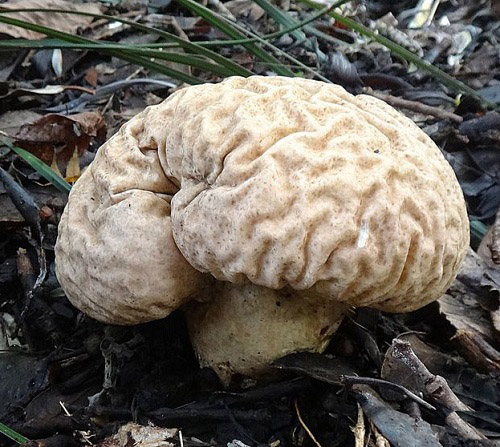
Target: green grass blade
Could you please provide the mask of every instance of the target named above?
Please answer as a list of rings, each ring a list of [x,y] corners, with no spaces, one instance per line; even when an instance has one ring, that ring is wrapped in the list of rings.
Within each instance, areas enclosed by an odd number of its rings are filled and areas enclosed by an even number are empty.
[[[160,60],[163,60],[177,63],[197,68],[204,71],[225,77],[234,75],[234,72],[226,68],[200,58],[196,55],[183,54],[179,53],[171,53],[158,50],[148,49],[123,49],[122,52],[126,54],[150,57]],[[100,49],[97,45],[95,49]]]
[[[26,150],[16,146],[6,137],[0,134],[0,142],[16,153],[18,155],[32,167],[42,176],[53,184],[56,188],[65,193],[69,193],[71,189],[71,185],[63,178],[59,175],[46,164],[38,158]]]
[[[105,50],[119,50],[126,54],[151,57],[160,60],[164,60],[198,68],[224,77],[230,76],[234,73],[224,67],[202,59],[198,55],[194,55],[168,52],[146,48],[136,48],[125,45],[104,43],[102,44],[96,42],[92,43],[78,43],[66,42],[56,39],[50,39],[50,41],[44,40],[0,40],[0,49],[11,48],[41,48],[45,49],[60,48],[100,51]]]
[[[290,55],[286,52],[276,47],[256,34],[250,31],[236,23],[231,22],[232,26],[244,35],[246,34],[255,38],[264,46],[269,48],[276,53],[280,55],[291,62],[293,66],[297,66],[301,68],[300,69],[325,82],[331,83],[331,81],[304,64]],[[274,66],[278,67],[275,70],[279,75],[278,68],[286,66],[277,61],[275,62],[265,61],[263,62],[258,62],[265,65]],[[229,20],[221,16],[220,15],[221,20],[229,22]],[[287,69],[290,65],[287,64]]]
[[[17,442],[17,443],[22,445],[28,443],[29,439],[16,432],[4,424],[0,422],[0,432],[13,441]]]
[[[189,84],[199,84],[204,82],[202,79],[195,77],[150,60],[146,57],[138,56],[126,53],[121,50],[111,50],[99,49],[100,52],[114,56],[121,59],[143,67],[148,68],[157,72]],[[27,22],[22,20],[10,18],[1,15],[4,11],[0,11],[0,23],[5,23],[38,32],[54,38],[58,38],[69,42],[80,43],[96,43],[89,39],[55,30],[44,26]]]
[[[119,22],[146,33],[160,36],[170,42],[174,42],[187,51],[195,54],[199,54],[205,56],[209,59],[231,71],[232,75],[249,76],[253,74],[251,71],[241,66],[235,62],[213,51],[195,43],[186,40],[160,29],[140,24],[133,21],[105,14],[99,14],[76,11],[70,11],[59,9],[20,8],[16,9],[12,9],[4,10],[0,9],[0,14],[19,12],[32,12],[55,13],[62,13],[92,17],[109,21]]]
[[[285,27],[290,27],[296,25],[297,21],[293,19],[290,15],[286,14],[281,10],[277,7],[266,0],[253,0],[258,5],[277,23]],[[302,41],[306,39],[306,36],[304,32],[300,30],[295,30],[289,33],[297,40]]]
[[[229,40],[197,41],[196,44],[203,46],[232,46],[258,42],[262,40],[268,40],[280,37],[297,29],[306,28],[308,24],[318,19],[333,9],[349,0],[343,0],[322,9],[303,20],[281,30],[270,34],[253,38],[248,38]],[[24,39],[12,39],[10,40],[0,40],[0,49],[23,48],[41,48],[45,49],[58,48],[93,49],[92,45],[98,44],[95,42],[91,45],[69,43],[59,39],[38,39],[34,40]],[[135,50],[139,49],[172,48],[178,48],[181,46],[177,43],[160,43],[138,44],[128,44],[112,43],[105,41],[98,42],[103,48],[116,49],[124,49]],[[345,45],[349,45],[346,42],[338,41]]]
[[[228,21],[224,20],[207,8],[200,4],[192,0],[177,0],[177,2],[197,15],[201,17],[206,21],[233,39],[244,39],[246,36],[237,29],[235,25]],[[279,63],[279,61],[273,56],[254,43],[244,43],[242,45],[259,59],[264,62]],[[280,66],[278,65],[276,69],[277,73],[284,76],[294,76],[294,73],[285,66]]]
[[[477,239],[481,241],[488,231],[488,227],[478,220],[472,219],[471,218],[470,224],[471,234],[477,238]]]
[[[495,105],[488,102],[479,94],[475,90],[421,58],[415,54],[385,37],[375,33],[371,30],[363,25],[334,11],[330,11],[329,15],[340,23],[369,38],[383,45],[395,54],[409,62],[411,62],[421,69],[428,73],[436,79],[457,92],[461,92],[471,96],[477,99],[491,107],[495,107]],[[298,0],[301,2],[315,9],[319,9],[324,6],[311,0]]]
[[[214,18],[217,22],[229,27],[231,33],[235,32],[239,36],[249,35],[257,39],[259,43],[271,49],[276,53],[291,61],[293,65],[298,66],[304,71],[308,72],[313,76],[326,82],[332,82],[326,78],[280,49],[271,44],[261,37],[243,27],[238,24],[233,22],[226,18],[205,8],[206,11],[202,10],[202,13],[206,14],[208,10],[208,16]],[[281,75],[288,76],[296,76],[293,72],[289,70],[288,66],[281,63],[271,55],[272,60],[268,60],[268,58],[261,62],[265,65],[268,64],[275,67],[275,72]],[[204,8],[190,0],[176,0],[180,3],[189,5],[188,7],[197,13],[200,8]],[[282,73],[284,68],[285,70],[292,75]],[[232,38],[235,34],[227,34]],[[264,52],[265,55],[270,56],[267,52]],[[263,50],[259,47],[256,47],[260,50]],[[328,9],[332,7],[332,6],[325,8]],[[213,26],[218,27],[217,25],[213,24]]]
[[[298,29],[303,29],[308,33],[316,36],[331,43],[346,46],[349,45],[339,39],[336,39],[318,30],[313,26],[309,26],[308,24],[324,15],[326,12],[317,16],[312,20],[307,19],[303,22],[299,22],[293,18],[290,14],[281,10],[267,0],[254,0],[261,8],[265,10],[268,15],[288,30],[283,34],[291,32],[296,39],[301,41],[306,39],[306,34]],[[326,5],[325,10],[331,11],[350,0],[342,0],[327,6]],[[262,37],[267,40],[267,35]]]

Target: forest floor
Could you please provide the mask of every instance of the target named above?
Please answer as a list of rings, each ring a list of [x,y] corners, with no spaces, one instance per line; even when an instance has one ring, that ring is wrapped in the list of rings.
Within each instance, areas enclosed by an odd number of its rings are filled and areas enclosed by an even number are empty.
[[[242,45],[208,47],[255,74],[274,75],[287,70],[310,78],[314,74],[341,85],[353,94],[367,93],[385,100],[417,123],[437,144],[454,169],[466,197],[471,226],[471,247],[459,276],[440,300],[412,313],[393,315],[370,309],[357,309],[346,318],[324,354],[293,354],[275,362],[281,376],[271,384],[237,380],[225,390],[211,369],[200,369],[191,348],[182,315],[175,313],[165,319],[132,327],[106,326],[82,314],[68,302],[54,275],[54,250],[59,219],[68,197],[64,185],[54,186],[13,147],[26,149],[72,184],[91,161],[101,144],[144,107],[161,102],[184,82],[216,82],[224,77],[178,61],[158,61],[173,73],[125,60],[112,53],[91,48],[57,48],[61,42],[39,41],[44,34],[0,21],[0,317],[0,422],[36,446],[260,446],[463,446],[500,445],[500,213],[500,87],[500,3],[496,1],[380,1],[346,2],[338,11],[344,16],[386,37],[469,88],[461,91],[366,35],[362,35],[326,13],[303,28],[273,38],[270,52],[282,65],[274,64]],[[73,9],[120,18],[159,28],[191,42],[222,40],[228,36],[183,3],[167,0],[122,0],[86,4],[57,0],[0,1],[0,7]],[[138,46],[162,43],[162,37],[122,22],[87,16],[22,12],[16,17],[94,41]],[[197,3],[261,37],[281,29],[260,2],[210,0]],[[316,10],[300,2],[280,0],[273,3],[287,18],[302,21]],[[8,438],[5,426],[0,432],[0,446],[17,445]]]

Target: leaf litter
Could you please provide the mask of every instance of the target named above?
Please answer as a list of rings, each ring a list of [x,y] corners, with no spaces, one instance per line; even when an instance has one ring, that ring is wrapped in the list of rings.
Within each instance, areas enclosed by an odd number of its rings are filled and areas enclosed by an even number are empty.
[[[12,143],[0,146],[0,337],[1,421],[39,445],[120,445],[230,446],[390,445],[497,445],[500,439],[500,268],[498,262],[500,187],[498,114],[475,97],[461,94],[381,45],[325,14],[306,27],[270,40],[274,46],[295,59],[293,63],[276,52],[266,60],[241,45],[207,47],[258,74],[275,75],[279,63],[303,76],[302,64],[353,93],[368,93],[392,103],[427,132],[451,163],[464,190],[474,228],[471,251],[458,278],[439,301],[411,314],[389,315],[369,309],[359,309],[344,322],[324,355],[296,354],[275,362],[283,377],[271,385],[237,381],[231,390],[223,390],[211,370],[199,369],[188,342],[181,315],[131,328],[107,326],[88,319],[70,305],[55,279],[53,248],[67,192],[58,191],[10,147],[17,145],[72,181],[78,178],[105,139],[112,135],[131,115],[173,93],[181,81],[96,49],[65,49],[21,48],[4,52],[0,62],[0,129]],[[450,2],[348,2],[341,7],[343,15],[369,27],[477,90],[490,103],[500,104],[500,80],[498,50],[500,12],[495,2]],[[224,40],[224,33],[177,2],[72,3],[60,0],[9,0],[1,8],[58,8],[106,14],[154,25],[190,42]],[[105,43],[128,45],[167,45],[161,37],[133,27],[88,16],[26,12],[9,15]],[[270,9],[265,2],[231,1],[200,2],[250,32],[267,35],[313,14],[307,2],[276,1]],[[6,39],[43,39],[43,34],[0,22],[0,31]],[[207,82],[217,82],[221,77],[190,66],[168,65]],[[5,437],[0,445],[11,445]]]

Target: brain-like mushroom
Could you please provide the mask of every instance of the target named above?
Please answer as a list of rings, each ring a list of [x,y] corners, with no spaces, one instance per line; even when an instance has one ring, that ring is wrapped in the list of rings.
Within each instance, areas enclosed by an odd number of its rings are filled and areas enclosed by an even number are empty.
[[[468,221],[462,191],[450,166],[432,140],[411,121],[385,103],[370,96],[349,94],[339,86],[305,79],[257,76],[248,78],[230,78],[218,84],[198,85],[179,90],[159,105],[147,108],[121,128],[99,151],[93,163],[74,186],[60,224],[56,252],[57,275],[71,302],[95,319],[116,324],[132,324],[163,317],[189,301],[185,308],[193,344],[202,364],[213,367],[224,380],[235,372],[251,375],[264,371],[271,361],[292,351],[322,351],[349,306],[369,306],[392,312],[412,311],[438,298],[454,279],[469,244]]]

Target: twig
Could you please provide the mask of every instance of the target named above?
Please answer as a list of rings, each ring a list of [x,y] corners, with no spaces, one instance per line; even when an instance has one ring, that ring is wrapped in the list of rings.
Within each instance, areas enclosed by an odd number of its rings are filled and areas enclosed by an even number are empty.
[[[236,420],[242,423],[271,424],[275,416],[265,409],[249,410],[233,410],[230,412],[224,409],[217,409],[203,408],[199,409],[193,408],[181,409],[162,408],[146,413],[146,416],[159,421],[169,420],[182,421],[196,420],[197,422],[202,421],[232,421]],[[96,407],[100,411],[107,411],[107,409]]]
[[[364,447],[365,433],[364,414],[360,404],[358,402],[357,404],[358,410],[356,427],[354,427],[355,443],[355,447]]]
[[[294,404],[297,416],[300,423],[306,432],[312,440],[316,445],[318,447],[322,447],[321,445],[316,439],[314,435],[307,426],[303,420],[300,413],[297,401],[295,398],[294,403]]]
[[[500,207],[497,213],[495,221],[493,225],[492,240],[490,247],[489,246],[491,253],[493,262],[496,264],[500,264]]]
[[[390,447],[390,443],[389,442],[379,431],[374,423],[370,421],[370,425],[373,433],[374,433],[375,437],[375,443],[376,447]]]
[[[487,374],[490,373],[500,373],[500,352],[498,351],[492,346],[477,332],[472,329],[458,329],[453,339],[457,341],[460,354],[471,364],[475,366],[479,371]]]
[[[393,106],[432,116],[439,119],[448,119],[457,123],[462,123],[463,119],[462,117],[454,113],[435,107],[423,104],[419,102],[412,101],[386,94],[379,93],[374,91],[370,88],[366,88],[365,93],[382,100]]]
[[[372,386],[382,386],[394,390],[398,391],[425,407],[431,410],[436,410],[436,408],[431,405],[403,386],[398,384],[381,379],[365,377],[341,375],[341,381],[350,387],[354,384],[364,384]]]
[[[144,78],[142,79],[134,79],[117,81],[106,85],[98,89],[92,94],[83,94],[79,97],[66,103],[56,106],[44,109],[45,111],[52,112],[66,112],[78,110],[84,107],[87,103],[96,101],[104,96],[115,93],[117,90],[139,84],[153,84],[168,88],[173,88],[178,85],[169,81],[160,80],[149,78]]]
[[[487,438],[475,428],[464,420],[458,415],[457,411],[470,411],[471,409],[461,401],[451,389],[446,381],[443,377],[432,374],[416,355],[413,351],[410,343],[399,339],[394,339],[393,343],[387,352],[385,362],[391,361],[399,365],[411,372],[413,378],[419,381],[431,399],[440,404],[450,411],[446,419],[447,424],[452,427],[463,437],[469,439],[483,440]]]

